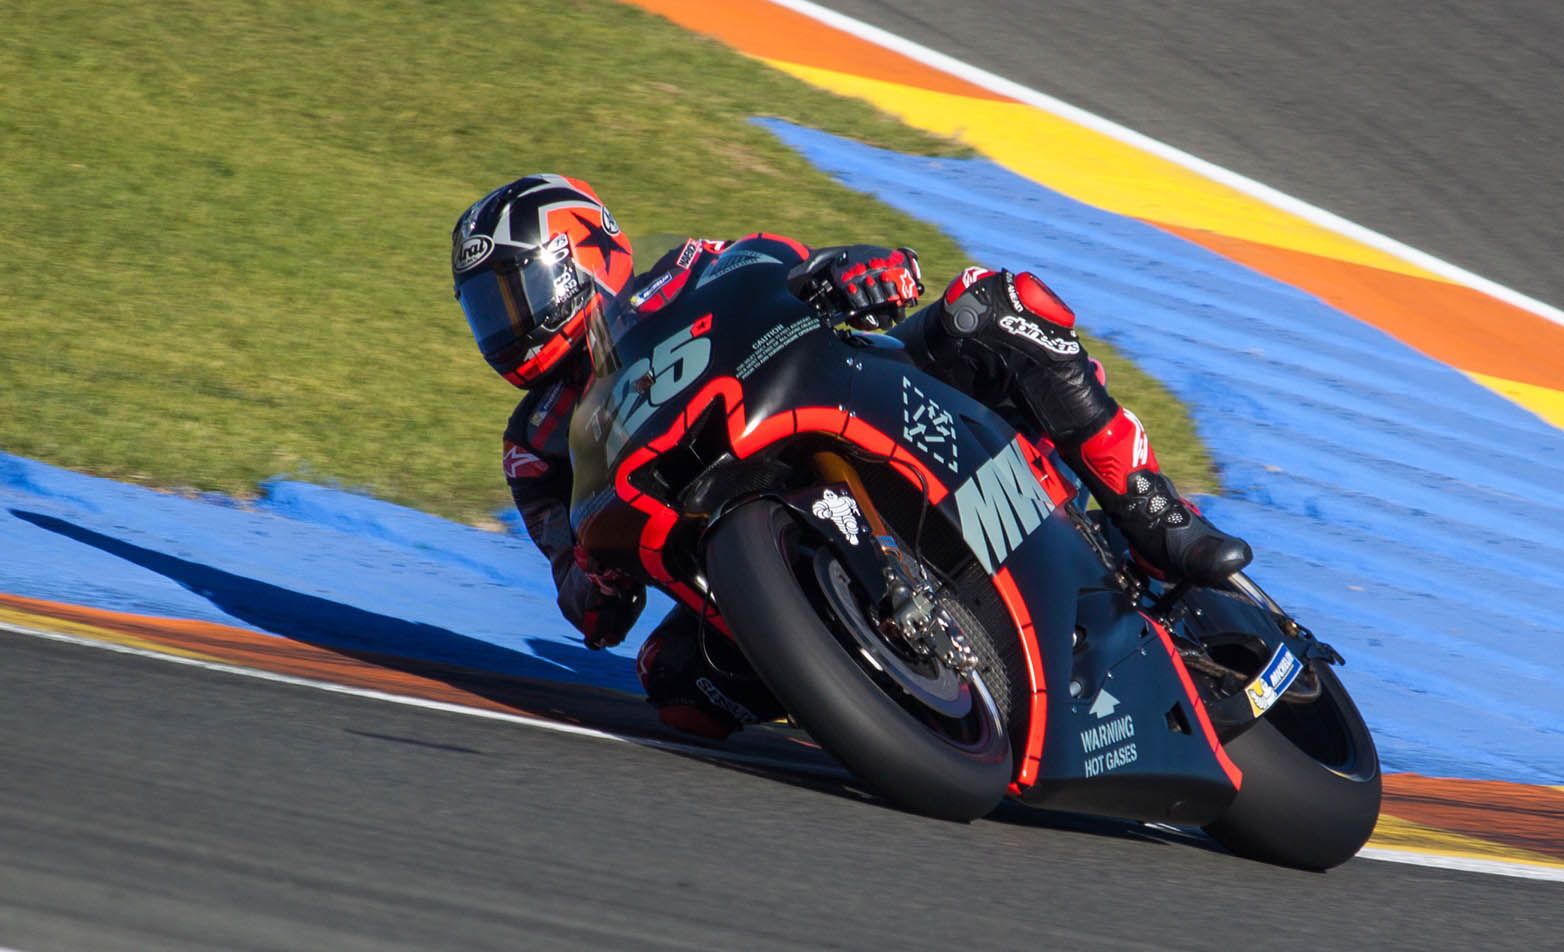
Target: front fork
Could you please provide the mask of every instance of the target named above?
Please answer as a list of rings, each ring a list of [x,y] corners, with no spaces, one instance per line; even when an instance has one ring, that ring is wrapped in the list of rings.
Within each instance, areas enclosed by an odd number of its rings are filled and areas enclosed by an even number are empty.
[[[906,553],[874,504],[855,467],[843,456],[833,451],[819,451],[811,460],[823,484],[784,499],[790,508],[813,523],[827,538],[838,537],[844,544],[832,546],[864,592],[881,635],[919,657],[935,659],[961,674],[978,667],[979,659],[939,601],[933,578],[917,560]]]

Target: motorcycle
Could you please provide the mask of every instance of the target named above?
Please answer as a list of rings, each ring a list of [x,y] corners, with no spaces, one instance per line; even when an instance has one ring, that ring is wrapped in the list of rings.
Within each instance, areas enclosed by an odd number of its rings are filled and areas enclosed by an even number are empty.
[[[787,240],[760,234],[709,254],[685,250],[672,269],[592,321],[587,334],[595,373],[571,422],[572,524],[590,559],[655,585],[699,614],[705,637],[730,637],[794,720],[869,788],[905,810],[962,822],[985,816],[1005,797],[1053,809],[1201,827],[1234,854],[1282,865],[1324,870],[1352,857],[1373,832],[1382,782],[1372,737],[1334,670],[1343,660],[1240,573],[1216,588],[1163,583],[1137,568],[1122,537],[1096,512],[1045,439],[1028,440],[991,410],[915,367],[894,337],[852,331],[807,291],[824,266]]]

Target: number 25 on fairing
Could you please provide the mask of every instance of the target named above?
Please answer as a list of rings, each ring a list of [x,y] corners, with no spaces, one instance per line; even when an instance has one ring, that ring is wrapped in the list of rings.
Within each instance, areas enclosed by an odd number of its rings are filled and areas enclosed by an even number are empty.
[[[650,356],[638,359],[624,369],[614,387],[612,422],[605,447],[610,457],[616,454],[626,441],[658,408],[683,391],[708,368],[711,355],[711,340],[705,336],[712,324],[709,314],[672,335],[654,347]]]

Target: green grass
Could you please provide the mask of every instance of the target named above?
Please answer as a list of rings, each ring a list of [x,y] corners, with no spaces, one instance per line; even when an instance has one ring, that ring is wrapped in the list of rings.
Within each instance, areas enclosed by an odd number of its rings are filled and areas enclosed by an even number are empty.
[[[276,474],[342,483],[448,516],[478,521],[507,501],[498,466],[499,434],[517,394],[482,363],[450,294],[448,232],[458,213],[489,188],[530,171],[556,170],[592,181],[631,236],[648,247],[673,234],[732,236],[765,227],[815,243],[874,241],[917,246],[932,276],[945,276],[964,263],[956,247],[934,230],[834,184],[747,120],[766,113],[910,152],[958,151],[857,103],[823,93],[637,10],[598,0],[444,4],[387,0],[101,4],[68,1],[11,6],[0,45],[0,208],[0,449],[81,470],[159,486],[245,492]],[[1169,467],[1191,487],[1205,486],[1208,466],[1180,409],[1153,382],[1110,359],[1116,392],[1142,412]]]

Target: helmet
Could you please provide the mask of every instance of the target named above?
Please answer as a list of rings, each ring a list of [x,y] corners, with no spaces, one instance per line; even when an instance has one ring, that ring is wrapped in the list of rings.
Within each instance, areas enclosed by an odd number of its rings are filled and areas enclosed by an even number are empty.
[[[559,367],[585,337],[588,315],[618,294],[634,274],[630,241],[587,183],[548,173],[525,177],[493,191],[470,207],[460,218],[452,232],[452,271],[455,290],[481,352],[493,368],[518,388],[535,385]]]

